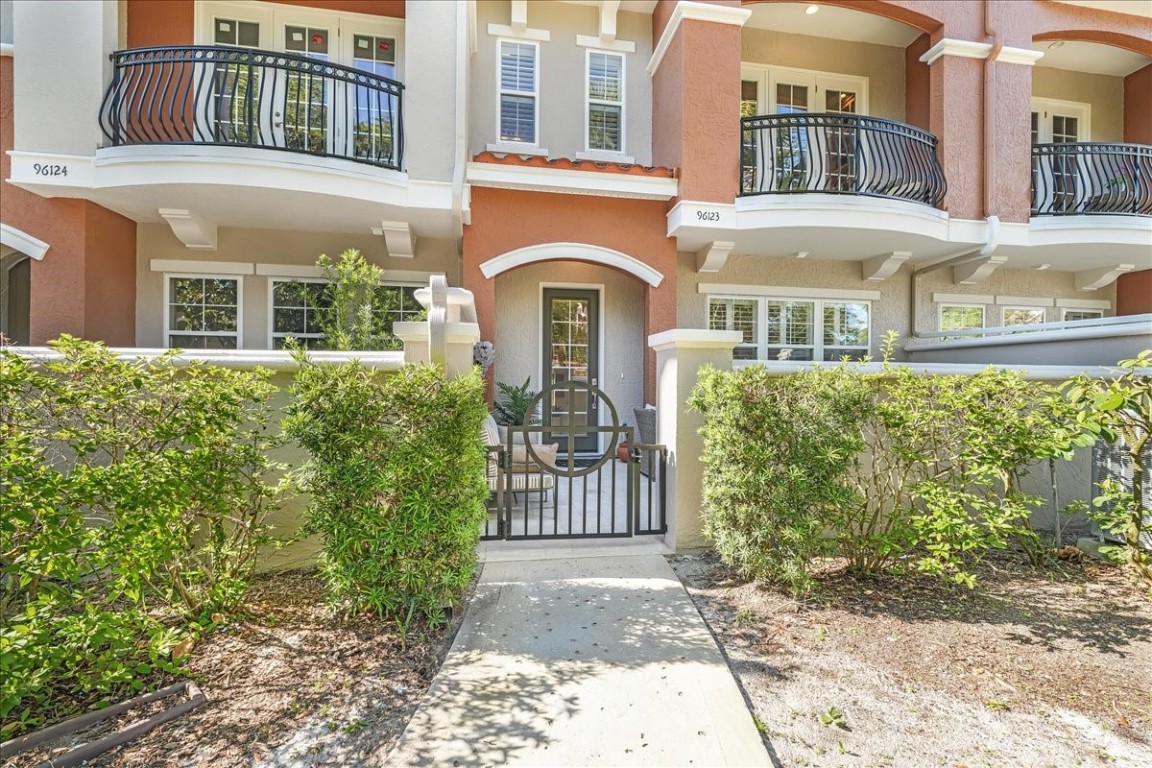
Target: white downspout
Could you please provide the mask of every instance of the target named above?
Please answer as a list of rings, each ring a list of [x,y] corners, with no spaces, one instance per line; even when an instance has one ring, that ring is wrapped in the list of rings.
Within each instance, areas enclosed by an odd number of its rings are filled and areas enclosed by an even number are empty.
[[[475,9],[475,3],[471,1],[456,4],[456,31],[457,53],[455,72],[455,116],[454,161],[451,192],[454,235],[458,239],[462,238],[463,228],[467,218],[464,210],[465,184],[465,176],[467,161],[467,112],[468,66],[472,50],[471,39],[471,22]]]

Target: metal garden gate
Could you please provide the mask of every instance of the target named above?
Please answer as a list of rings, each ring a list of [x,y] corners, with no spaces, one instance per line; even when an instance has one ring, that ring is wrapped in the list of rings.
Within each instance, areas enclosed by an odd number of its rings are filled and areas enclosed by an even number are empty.
[[[666,448],[661,445],[634,443],[634,427],[620,424],[615,407],[601,389],[583,380],[573,379],[559,383],[538,393],[526,413],[541,413],[539,423],[508,427],[504,445],[489,447],[491,499],[482,538],[515,540],[536,539],[625,537],[666,532],[665,507]],[[593,436],[598,449],[590,452],[578,450],[576,440]],[[587,413],[597,411],[610,420],[610,424],[588,424]],[[622,462],[617,451],[623,439],[629,448]],[[588,408],[594,402],[599,408]]]

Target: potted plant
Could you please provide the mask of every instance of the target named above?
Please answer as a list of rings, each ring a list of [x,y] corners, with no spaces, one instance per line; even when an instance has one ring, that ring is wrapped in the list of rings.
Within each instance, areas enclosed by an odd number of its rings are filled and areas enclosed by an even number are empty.
[[[617,457],[621,462],[626,463],[629,461],[629,445],[628,440],[622,437],[617,446]],[[626,421],[622,426],[622,427],[626,428],[628,425]]]
[[[500,394],[494,403],[494,417],[498,425],[505,426],[519,426],[538,422],[536,414],[528,412],[530,406],[537,393],[531,387],[529,376],[522,385],[517,386],[502,382],[496,382]]]

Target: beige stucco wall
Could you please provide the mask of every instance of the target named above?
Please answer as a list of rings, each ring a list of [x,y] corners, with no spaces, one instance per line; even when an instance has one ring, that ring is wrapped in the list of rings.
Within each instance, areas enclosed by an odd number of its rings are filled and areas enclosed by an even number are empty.
[[[463,4],[444,2],[417,2],[407,4],[404,25],[404,68],[405,98],[403,103],[406,137],[404,150],[406,169],[413,178],[451,181],[453,172],[456,125],[456,91],[457,57],[462,53],[456,37],[458,14],[464,12]]]
[[[387,258],[383,237],[326,233],[241,229],[221,229],[218,234],[218,250],[211,252],[190,250],[177,240],[166,224],[139,225],[137,231],[136,342],[138,346],[151,348],[164,347],[164,275],[151,270],[151,260],[157,259],[259,263],[307,266],[314,265],[318,256],[324,254],[335,257],[348,248],[358,248],[373,263],[387,270],[397,270],[445,273],[450,285],[460,285],[459,260],[452,240],[418,239],[416,257],[412,259]],[[269,349],[269,277],[245,274],[242,281],[242,344],[245,349]]]
[[[607,267],[573,262],[549,262],[522,267],[497,276],[495,290],[496,318],[496,379],[518,385],[531,375],[534,390],[540,388],[543,376],[541,354],[542,286],[558,287],[601,286],[601,349],[600,386],[615,406],[621,423],[634,424],[633,408],[643,404],[645,342],[643,336],[645,296],[644,286],[632,277]]]
[[[528,27],[550,31],[551,41],[539,42],[539,146],[549,150],[549,156],[573,158],[586,149],[584,131],[586,48],[576,45],[576,35],[598,36],[599,30],[598,11],[596,7],[554,2],[529,3]],[[651,165],[652,102],[651,82],[645,68],[652,54],[651,19],[647,14],[620,11],[617,16],[617,39],[635,42],[637,52],[625,55],[625,119],[624,154],[643,165]],[[508,25],[510,18],[510,2],[485,0],[477,4],[477,52],[472,62],[469,147],[472,155],[484,151],[487,144],[496,143],[497,117],[497,37],[488,34],[488,24]]]
[[[1061,320],[1061,299],[1109,301],[1113,308],[1104,310],[1106,316],[1113,314],[1114,304],[1114,286],[1107,286],[1098,291],[1076,291],[1074,273],[1000,268],[983,282],[973,286],[956,285],[952,280],[952,269],[945,268],[918,277],[919,294],[921,299],[917,314],[917,331],[921,333],[938,331],[939,304],[932,301],[934,293],[993,296],[1024,297],[1054,299],[1056,306],[1045,308],[1045,321],[1052,322]],[[1001,325],[1002,305],[997,303],[985,304],[985,322],[988,327]]]
[[[868,115],[902,121],[905,117],[905,50],[897,47],[792,34],[760,29],[744,28],[742,35],[742,61],[751,64],[797,68],[829,73],[868,77]]]
[[[856,261],[802,260],[791,258],[774,258],[751,255],[732,255],[720,273],[701,274],[696,271],[694,254],[681,254],[679,259],[677,326],[683,328],[707,328],[707,296],[698,292],[699,283],[714,283],[762,286],[804,287],[824,289],[880,291],[880,300],[872,300],[871,355],[880,355],[882,338],[887,331],[894,330],[903,338],[909,334],[909,318],[908,267],[902,268],[897,274],[882,282],[873,282],[862,279],[861,264]]]
[[[1124,78],[1041,67],[1034,67],[1032,77],[1032,93],[1034,97],[1056,99],[1090,104],[1090,137],[1081,137],[1084,141],[1120,142],[1124,140],[1123,131]]]

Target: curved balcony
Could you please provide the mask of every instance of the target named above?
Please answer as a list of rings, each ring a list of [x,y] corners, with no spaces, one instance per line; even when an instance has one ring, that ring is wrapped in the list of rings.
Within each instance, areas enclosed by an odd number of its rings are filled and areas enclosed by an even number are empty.
[[[402,107],[403,84],[377,74],[294,54],[221,46],[173,46],[125,50],[113,54],[113,76],[101,106],[100,125],[111,145],[207,145],[267,149],[349,160],[401,171],[403,156]]]
[[[946,191],[946,181],[936,154],[936,138],[923,130],[902,123],[871,117],[838,113],[786,114],[741,118],[742,138],[741,162],[742,170],[741,196],[817,193],[865,196],[909,201],[940,208]]]
[[[1085,142],[1071,143],[1037,144],[1032,147],[1033,181],[1031,215],[1036,216],[1118,215],[1152,216],[1152,145]]]

